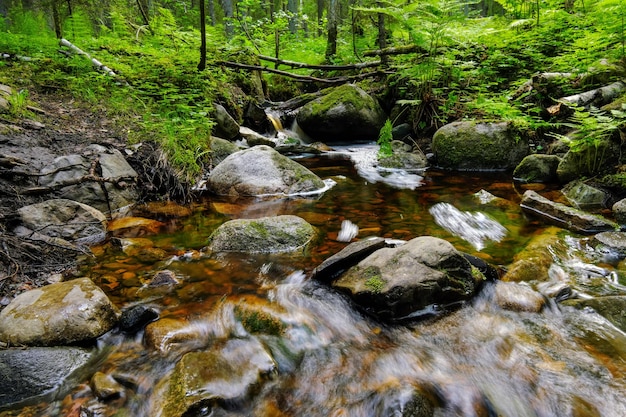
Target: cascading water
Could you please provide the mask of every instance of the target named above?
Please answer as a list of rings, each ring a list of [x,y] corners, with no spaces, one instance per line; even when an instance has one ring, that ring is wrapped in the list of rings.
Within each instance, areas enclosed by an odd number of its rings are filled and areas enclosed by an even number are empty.
[[[543,231],[543,226],[524,217],[518,205],[519,193],[505,176],[466,174],[462,177],[431,170],[422,173],[419,187],[402,187],[361,177],[344,154],[301,161],[320,176],[337,182],[320,197],[295,196],[269,202],[255,199],[233,201],[216,197],[195,204],[190,217],[169,221],[167,233],[144,237],[169,257],[154,263],[126,254],[108,243],[96,249],[98,260],[83,271],[103,287],[119,308],[146,304],[159,310],[161,328],[177,329],[160,338],[153,329],[130,335],[114,331],[99,339],[99,346],[108,353],[99,368],[124,386],[123,396],[98,401],[87,384],[92,374],[83,375],[84,384],[75,388],[66,398],[28,410],[23,415],[76,415],[81,407],[86,415],[169,417],[167,402],[186,386],[194,396],[211,391],[233,398],[200,402],[186,416],[422,416],[426,417],[479,416],[535,417],[588,416],[618,417],[626,415],[626,335],[598,313],[564,306],[551,299],[541,312],[512,311],[498,304],[495,283],[487,283],[475,299],[445,316],[401,325],[387,325],[370,318],[328,285],[309,279],[312,268],[347,245],[339,234],[351,224],[361,238],[373,235],[406,240],[422,235],[433,235],[450,241],[456,247],[496,265],[509,265],[520,248]],[[265,213],[297,214],[319,229],[321,238],[309,251],[297,254],[224,254],[207,256],[200,251],[210,233],[226,220]],[[601,263],[578,236],[565,232],[551,248],[553,263],[545,282],[526,283],[539,291],[544,286],[565,285],[582,296],[626,295],[621,266]],[[167,267],[183,282],[167,288],[153,288],[146,284],[150,275]],[[229,372],[200,385],[196,377],[214,371],[217,363]],[[199,361],[186,378],[180,377],[182,359]],[[495,205],[484,199],[482,189],[503,198]],[[244,387],[252,371],[259,378]]]

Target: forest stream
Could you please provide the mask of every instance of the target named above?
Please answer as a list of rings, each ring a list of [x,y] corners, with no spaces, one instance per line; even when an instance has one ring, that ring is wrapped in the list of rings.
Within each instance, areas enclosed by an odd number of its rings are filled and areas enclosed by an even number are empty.
[[[568,307],[546,297],[546,305],[540,313],[508,310],[494,302],[494,284],[489,282],[473,300],[452,311],[397,325],[383,324],[359,311],[349,300],[325,284],[309,278],[313,268],[348,244],[338,239],[343,227],[350,224],[355,241],[372,235],[404,241],[424,234],[444,238],[458,249],[505,269],[532,238],[556,232],[558,242],[550,247],[553,259],[548,282],[526,282],[536,291],[551,283],[566,285],[581,298],[610,295],[626,295],[624,266],[601,257],[585,244],[587,238],[543,224],[524,215],[518,205],[524,188],[502,173],[453,173],[431,169],[412,175],[411,185],[365,179],[346,155],[352,151],[348,147],[341,152],[297,159],[332,186],[320,195],[273,199],[231,200],[225,197],[208,196],[187,207],[179,207],[181,216],[158,214],[152,216],[161,223],[157,230],[138,227],[113,232],[113,238],[92,250],[97,256],[85,262],[81,273],[92,278],[120,309],[142,304],[158,310],[161,322],[168,322],[177,330],[148,350],[150,335],[112,331],[98,339],[101,360],[55,400],[35,407],[34,415],[68,415],[78,402],[93,416],[168,416],[163,400],[163,383],[185,352],[200,355],[184,362],[191,370],[204,360],[206,368],[195,370],[209,379],[203,390],[230,394],[232,400],[203,401],[183,415],[232,416],[505,416],[515,417],[592,416],[618,417],[626,415],[626,335],[593,310]],[[293,254],[206,254],[202,250],[211,231],[227,220],[281,214],[299,215],[318,229],[320,237],[304,251]],[[87,386],[95,370],[110,375],[124,386],[122,394],[100,402]],[[173,272],[178,284],[151,287],[148,278],[163,268]],[[142,239],[145,251],[121,250],[120,242]],[[207,366],[217,351],[224,365]],[[484,200],[487,192],[499,198],[497,205]],[[167,254],[151,261],[150,250]]]

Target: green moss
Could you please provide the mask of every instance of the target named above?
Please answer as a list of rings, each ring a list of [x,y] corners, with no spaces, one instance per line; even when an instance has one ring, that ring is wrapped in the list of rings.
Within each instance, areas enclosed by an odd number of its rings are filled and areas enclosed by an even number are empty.
[[[265,312],[255,310],[251,310],[238,306],[236,306],[234,310],[236,318],[241,322],[243,327],[250,333],[273,335],[277,336],[281,335],[284,331],[285,326],[281,321]]]

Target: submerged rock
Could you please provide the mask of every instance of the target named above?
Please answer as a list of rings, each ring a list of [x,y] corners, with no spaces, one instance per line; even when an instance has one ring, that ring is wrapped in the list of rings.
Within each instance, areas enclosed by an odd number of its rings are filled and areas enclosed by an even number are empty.
[[[555,227],[550,227],[544,231],[541,235],[534,237],[520,252],[515,255],[513,263],[508,267],[506,272],[502,278],[503,281],[519,282],[530,281],[548,281],[550,268],[554,261],[552,250],[554,246],[559,244],[560,240],[557,234],[561,230]]]
[[[332,89],[329,93],[306,104],[299,109],[296,117],[298,124],[306,134],[315,140],[327,143],[340,142],[367,142],[376,140],[387,116],[374,98],[357,86],[350,84],[346,84]]]
[[[508,123],[481,123],[474,121],[461,121],[442,126],[433,136],[432,149],[436,156],[438,165],[442,168],[464,170],[501,170],[514,169],[529,152],[528,142],[519,136]]]
[[[485,278],[468,260],[447,241],[429,236],[423,236],[414,239],[397,248],[385,248],[378,250],[350,269],[333,282],[333,287],[348,294],[355,302],[368,312],[382,319],[393,320],[416,317],[470,298],[475,294]]]
[[[243,196],[285,195],[314,192],[323,189],[325,184],[319,177],[300,164],[280,154],[268,146],[255,146],[255,147],[237,152],[229,156],[216,167],[209,176],[207,182],[208,189],[216,194],[222,195]]]
[[[615,326],[625,333],[626,331],[626,296],[606,296],[604,297],[600,297],[588,299],[577,299],[567,300],[562,303],[564,305],[572,306],[578,309],[582,309],[588,307],[593,309],[608,320]]]
[[[279,216],[254,219],[239,219],[229,221],[223,224],[211,234],[207,248],[212,251],[223,252],[280,253],[297,251],[303,249],[316,235],[315,228],[303,219],[292,215]]]
[[[18,235],[41,240],[49,241],[49,238],[57,238],[67,242],[79,244],[94,244],[103,240],[106,236],[107,220],[104,214],[91,206],[67,199],[55,199],[22,207],[18,211],[22,225],[14,231]]]
[[[38,347],[29,349],[17,348],[0,350],[0,409],[15,409],[19,407],[49,400],[55,397],[62,397],[66,392],[74,387],[73,383],[78,383],[81,378],[78,371],[88,365],[93,358],[93,351],[75,347]]]
[[[590,214],[563,204],[554,202],[546,198],[531,190],[527,190],[524,194],[521,201],[521,206],[524,211],[528,213],[541,218],[547,222],[567,229],[576,232],[586,234],[591,234],[606,231],[614,231],[620,229],[616,223],[597,215]]]
[[[210,410],[220,407],[230,409],[235,409],[257,391],[265,380],[273,378],[277,370],[275,361],[256,338],[248,339],[232,339],[208,351],[187,353],[179,361],[171,374],[159,382],[155,389],[152,411],[149,415],[165,417],[200,415],[202,409]]]
[[[90,341],[109,331],[117,322],[119,313],[118,309],[113,305],[104,292],[88,278],[80,278],[75,280],[53,284],[41,288],[28,291],[17,296],[0,314],[0,340],[13,345],[20,344],[32,346],[55,346]]]

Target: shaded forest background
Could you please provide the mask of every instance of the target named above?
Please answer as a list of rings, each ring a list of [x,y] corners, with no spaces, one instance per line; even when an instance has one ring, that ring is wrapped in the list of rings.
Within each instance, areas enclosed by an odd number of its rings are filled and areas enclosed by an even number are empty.
[[[28,115],[29,92],[66,95],[95,110],[108,113],[131,142],[157,140],[171,164],[187,182],[193,183],[211,162],[208,141],[214,122],[214,104],[219,103],[241,122],[249,108],[264,102],[285,100],[343,82],[356,80],[378,97],[394,124],[409,122],[416,137],[428,137],[443,124],[466,117],[508,121],[537,137],[552,131],[564,122],[544,111],[559,98],[624,78],[626,3],[620,0],[490,0],[474,1],[452,0],[102,0],[10,0],[0,3],[0,82],[13,87],[10,118]],[[529,78],[540,73],[563,73],[548,91],[522,89]],[[67,45],[73,44],[107,67],[99,66]]]

